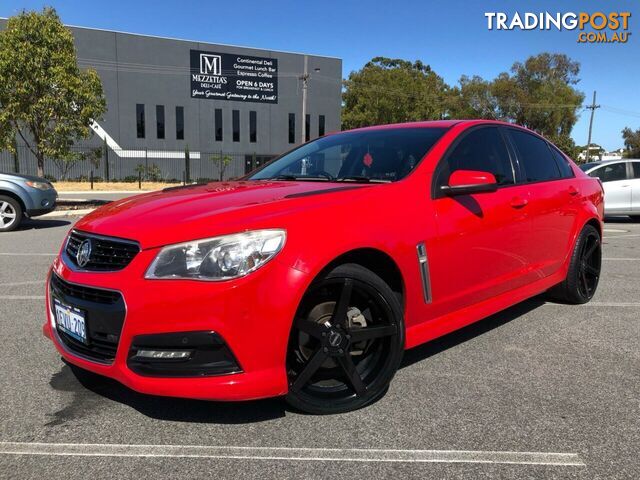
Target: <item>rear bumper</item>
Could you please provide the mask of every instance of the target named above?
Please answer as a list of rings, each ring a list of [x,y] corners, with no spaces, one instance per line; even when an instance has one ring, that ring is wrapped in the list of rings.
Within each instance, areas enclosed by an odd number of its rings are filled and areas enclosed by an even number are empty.
[[[112,378],[138,392],[155,395],[212,400],[245,400],[284,395],[288,389],[285,363],[288,338],[295,311],[308,282],[306,275],[279,262],[275,259],[261,269],[246,277],[231,282],[163,281],[144,279],[144,271],[155,255],[156,251],[141,251],[127,268],[119,272],[101,273],[73,272],[57,257],[51,272],[67,282],[120,292],[124,301],[126,312],[114,359],[105,362],[90,358],[69,347],[59,336],[51,308],[51,290],[47,288],[47,320],[43,327],[43,334],[51,339],[59,353],[70,363],[98,374]],[[130,362],[133,352],[140,346],[135,343],[143,336],[181,333],[185,332],[214,332],[224,344],[237,367],[224,374],[202,374],[198,372],[193,376],[156,375]],[[91,312],[87,317],[88,330],[91,331]]]

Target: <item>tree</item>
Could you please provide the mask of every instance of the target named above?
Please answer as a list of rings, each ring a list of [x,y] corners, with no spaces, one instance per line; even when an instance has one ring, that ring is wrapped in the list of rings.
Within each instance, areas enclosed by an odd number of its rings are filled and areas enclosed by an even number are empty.
[[[440,119],[444,117],[448,95],[448,87],[442,78],[419,60],[413,63],[404,60],[375,57],[360,70],[352,72],[344,83],[343,101],[344,105],[342,119],[344,128],[353,128],[371,125],[421,120]]]
[[[627,158],[640,158],[640,128],[634,131],[627,127],[622,130],[622,136],[624,141],[625,149],[624,156]]]
[[[72,34],[62,23],[54,9],[45,7],[41,13],[24,11],[8,20],[5,31],[0,32],[0,148],[12,150],[14,136],[18,135],[37,159],[39,176],[43,176],[45,158],[71,158],[75,155],[71,148],[76,141],[90,137],[92,133],[90,126],[91,121],[100,119],[106,108],[101,82],[96,70],[79,71]]]
[[[228,155],[224,155],[221,153],[219,154],[214,154],[210,156],[210,160],[214,162],[217,167],[219,174],[219,181],[224,181],[224,174],[226,169],[232,162],[232,157]]]
[[[463,74],[459,82],[459,86],[452,88],[450,92],[449,109],[449,114],[452,118],[465,119],[500,119],[500,114],[496,96],[494,95],[492,82],[485,80],[478,76],[469,77]]]
[[[524,63],[518,62],[514,63],[511,69],[511,75],[503,72],[493,82],[492,91],[497,100],[499,116],[531,129],[543,135],[568,153],[574,155],[576,148],[570,134],[578,118],[578,113],[584,99],[584,94],[573,87],[579,82],[580,64],[563,54],[542,53],[529,57]]]

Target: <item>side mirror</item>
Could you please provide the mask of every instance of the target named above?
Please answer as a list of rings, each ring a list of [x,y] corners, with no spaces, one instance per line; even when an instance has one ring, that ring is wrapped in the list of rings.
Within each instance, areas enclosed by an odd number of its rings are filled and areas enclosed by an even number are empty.
[[[448,181],[448,185],[441,186],[441,191],[450,196],[459,195],[466,195],[475,193],[494,192],[497,188],[497,182],[495,176],[490,172],[470,170],[457,170],[451,174]]]

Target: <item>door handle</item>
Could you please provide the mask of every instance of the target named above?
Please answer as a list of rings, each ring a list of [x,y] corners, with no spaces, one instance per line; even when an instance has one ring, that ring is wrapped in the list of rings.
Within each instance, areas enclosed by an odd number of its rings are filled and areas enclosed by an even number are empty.
[[[525,207],[528,203],[528,200],[524,198],[518,196],[514,197],[513,197],[510,203],[511,207],[517,209]]]
[[[578,195],[579,191],[576,187],[572,186],[571,185],[568,189],[568,193],[572,196]]]

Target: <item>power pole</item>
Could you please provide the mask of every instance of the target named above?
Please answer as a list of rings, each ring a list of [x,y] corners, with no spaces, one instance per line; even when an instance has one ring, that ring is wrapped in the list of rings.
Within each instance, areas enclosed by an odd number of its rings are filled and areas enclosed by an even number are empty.
[[[301,122],[302,126],[301,131],[301,143],[305,143],[306,139],[306,122],[307,100],[307,92],[309,75],[308,70],[308,57],[306,54],[304,57],[304,70],[303,74],[300,78],[302,81],[302,117]]]
[[[586,108],[591,110],[588,135],[587,154],[587,163],[591,158],[590,150],[592,134],[592,129],[595,110],[601,106],[596,104],[596,91],[593,91],[593,97],[592,104],[586,107]]]

